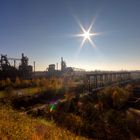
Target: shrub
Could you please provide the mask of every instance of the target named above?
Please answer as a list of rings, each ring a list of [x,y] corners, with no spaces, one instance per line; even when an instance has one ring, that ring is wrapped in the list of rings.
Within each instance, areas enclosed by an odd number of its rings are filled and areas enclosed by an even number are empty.
[[[6,84],[5,80],[1,80],[0,83],[0,87],[3,88],[7,85]]]
[[[81,115],[83,119],[84,120],[88,123],[93,123],[98,120],[99,120],[100,116],[99,118],[100,113],[95,107],[95,105],[91,103],[88,103],[84,105],[82,109],[82,113],[81,111],[82,114]]]
[[[105,108],[109,108],[112,107],[112,103],[113,103],[112,97],[111,97],[113,92],[113,88],[105,88],[105,89],[101,91],[96,95],[98,96],[98,100],[100,100],[103,104]]]
[[[12,82],[11,82],[10,78],[7,78],[5,82],[6,86],[11,86]]]
[[[128,101],[129,95],[130,97],[130,93],[128,91],[121,88],[118,88],[118,87],[114,89],[112,96],[113,102],[113,106],[119,109],[125,106],[127,101]]]
[[[10,98],[14,96],[15,95],[15,91],[14,91],[13,87],[9,86],[7,87],[6,87],[4,91],[5,95],[5,97],[9,97]]]
[[[31,86],[31,81],[29,80],[21,80],[21,87],[24,88]]]
[[[130,108],[127,112],[126,116],[126,120],[128,125],[128,127],[131,131],[131,132],[137,136],[138,137],[140,137],[140,118],[139,120],[140,116],[138,114],[134,113],[135,111],[134,109],[134,112],[132,108],[132,111]]]
[[[128,101],[129,96],[130,98],[130,93],[129,91],[119,87],[109,87],[111,88],[107,88],[98,93],[98,99],[103,102],[105,108],[109,108],[112,107],[110,108],[114,107],[119,109],[125,106],[127,101]]]
[[[21,85],[21,81],[19,77],[16,77],[15,86],[16,87],[18,87],[18,89]]]
[[[106,118],[104,118],[107,125],[106,126],[106,127],[108,138],[113,139],[123,139],[121,140],[129,139],[129,131],[126,119],[125,118],[125,114],[119,111],[113,110],[115,109],[111,109],[107,111],[104,116]]]

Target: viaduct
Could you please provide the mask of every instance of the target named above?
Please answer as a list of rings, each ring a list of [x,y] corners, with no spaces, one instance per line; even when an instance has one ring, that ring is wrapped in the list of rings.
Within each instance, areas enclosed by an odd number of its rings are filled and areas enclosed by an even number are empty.
[[[85,83],[87,88],[88,86],[88,90],[91,91],[94,89],[96,89],[106,86],[111,85],[117,83],[123,83],[127,82],[131,80],[131,74],[130,72],[126,72],[122,71],[124,72],[106,72],[94,73],[96,72],[92,73],[89,73],[85,75]]]

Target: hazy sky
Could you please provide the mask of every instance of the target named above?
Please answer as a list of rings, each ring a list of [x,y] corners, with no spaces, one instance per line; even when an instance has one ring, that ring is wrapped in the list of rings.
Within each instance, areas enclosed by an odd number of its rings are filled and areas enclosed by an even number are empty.
[[[45,70],[50,63],[59,63],[62,55],[66,61],[68,66],[78,67],[83,68],[87,70],[93,70],[97,69],[104,70],[122,70],[129,69],[131,70],[140,69],[140,0],[0,0],[0,53],[6,54],[10,57],[21,57],[22,52],[29,57],[30,64],[33,64],[33,61],[36,61],[36,70]],[[96,44],[96,48],[93,48],[91,44],[87,41],[84,45],[80,52],[78,51],[83,38],[76,38],[71,35],[83,33],[76,20],[77,18],[85,28],[89,27],[93,19],[96,19],[91,32],[103,32],[103,34],[92,38],[93,42]]]

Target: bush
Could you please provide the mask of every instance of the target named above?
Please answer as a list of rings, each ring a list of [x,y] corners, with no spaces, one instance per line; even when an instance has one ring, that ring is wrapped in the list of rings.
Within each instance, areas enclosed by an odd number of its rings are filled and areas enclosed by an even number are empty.
[[[15,87],[19,88],[21,85],[21,81],[19,77],[16,77],[16,80],[14,86],[15,84]]]
[[[113,88],[105,88],[105,89],[101,91],[97,94],[98,98],[98,100],[102,102],[103,104],[104,108],[108,108],[112,107],[113,102],[112,98]]]
[[[139,120],[140,116],[134,113],[135,111],[134,109],[134,112],[132,108],[132,111],[130,108],[127,112],[126,116],[126,120],[128,125],[128,127],[131,131],[131,132],[137,136],[138,137],[140,137],[140,118]]]
[[[81,129],[82,127],[83,129],[83,122],[81,118],[82,117],[77,116],[73,114],[68,114],[70,115],[67,115],[64,122],[65,124],[64,125],[69,129],[76,133],[80,133]]]
[[[5,82],[6,86],[11,86],[12,82],[11,82],[10,78],[7,78]]]
[[[113,106],[119,109],[125,106],[127,102],[130,95],[130,93],[128,91],[121,88],[118,88],[118,87],[114,89],[112,96],[113,102]]]
[[[100,113],[95,107],[95,105],[91,103],[88,103],[84,105],[82,110],[82,114],[81,115],[84,120],[89,123],[93,123],[98,120],[99,120],[100,116],[99,118]]]
[[[1,80],[0,83],[0,88],[3,89],[6,85],[6,84],[5,80]]]
[[[5,97],[11,98],[11,97],[15,96],[15,92],[13,88],[14,87],[9,86],[7,87],[6,87],[4,91],[5,93]]]
[[[127,102],[129,97],[130,97],[130,93],[129,91],[119,87],[109,87],[111,88],[107,88],[98,93],[98,99],[103,102],[105,108],[110,108],[114,107],[118,109],[120,109],[125,106]]]
[[[104,118],[106,123],[106,127],[107,133],[109,139],[119,139],[124,140],[129,139],[129,131],[127,123],[125,116],[125,113],[119,111],[113,110],[115,109],[111,109],[107,111],[104,116],[106,118]]]

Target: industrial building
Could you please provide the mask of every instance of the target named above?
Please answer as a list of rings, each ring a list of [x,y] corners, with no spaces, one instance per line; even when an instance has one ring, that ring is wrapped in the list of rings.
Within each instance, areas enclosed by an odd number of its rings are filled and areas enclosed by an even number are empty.
[[[56,66],[57,68],[55,68],[55,64],[50,64],[48,68],[47,67],[47,72],[46,73],[47,77],[53,77],[51,76],[59,77],[64,75],[65,74],[69,74],[73,72],[73,71],[72,67],[67,67],[66,63],[63,59],[63,57],[61,57],[61,68],[59,71],[58,68],[58,62]]]
[[[9,78],[14,81],[16,78],[17,77],[21,78],[22,79],[31,79],[32,77],[32,66],[28,64],[28,58],[29,57],[25,56],[24,55],[22,52],[22,57],[21,59],[17,58],[8,58],[7,55],[2,55],[1,53],[0,64],[0,80],[2,80],[8,78]],[[16,62],[19,61],[20,61],[20,65],[18,66],[16,66]],[[11,65],[10,60],[14,62],[14,66]]]
[[[7,79],[5,78],[9,78],[14,81],[15,81],[16,77],[18,77],[22,79],[42,78],[43,77],[49,78],[52,77],[59,77],[67,75],[71,76],[76,74],[77,75],[82,73],[83,75],[84,70],[75,68],[73,67],[67,67],[66,63],[63,59],[63,57],[61,57],[61,61],[60,66],[61,64],[61,69],[58,69],[58,62],[55,66],[55,64],[50,64],[46,70],[47,71],[35,71],[35,61],[34,64],[34,70],[33,72],[33,67],[30,65],[28,63],[29,60],[27,56],[24,56],[23,52],[21,58],[11,58],[6,55],[1,54],[0,63],[0,80]],[[18,67],[17,64],[17,60],[18,62]]]

